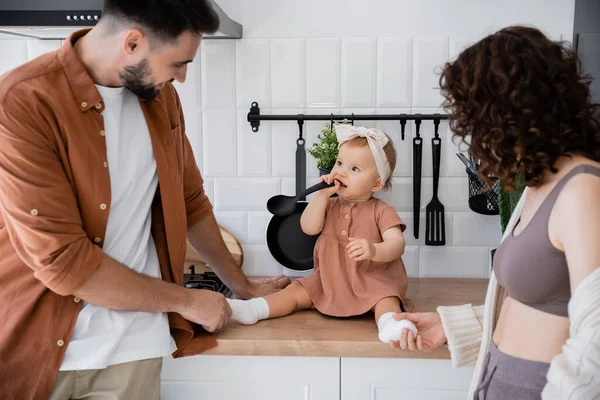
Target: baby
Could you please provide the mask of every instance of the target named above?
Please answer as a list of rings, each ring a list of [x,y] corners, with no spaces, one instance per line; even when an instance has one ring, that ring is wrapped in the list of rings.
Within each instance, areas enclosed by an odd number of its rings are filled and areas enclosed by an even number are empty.
[[[393,319],[393,315],[404,310],[407,281],[406,271],[401,258],[405,248],[404,230],[406,226],[391,206],[372,196],[376,192],[391,187],[391,174],[395,167],[396,153],[392,143],[384,132],[374,129],[342,124],[335,126],[339,145],[339,154],[331,174],[323,176],[319,180],[336,185],[317,192],[304,211],[301,217],[301,226],[304,233],[311,235],[321,234],[315,245],[314,256],[314,273],[297,280],[280,292],[265,297],[248,300],[228,300],[232,310],[231,319],[247,325],[255,324],[259,320],[290,315],[294,310],[314,308],[327,315],[340,317],[360,315],[368,311],[374,311],[380,340],[386,343],[399,340],[404,328],[411,330],[415,338],[417,334],[416,328],[410,321]],[[336,192],[339,197],[331,197]]]

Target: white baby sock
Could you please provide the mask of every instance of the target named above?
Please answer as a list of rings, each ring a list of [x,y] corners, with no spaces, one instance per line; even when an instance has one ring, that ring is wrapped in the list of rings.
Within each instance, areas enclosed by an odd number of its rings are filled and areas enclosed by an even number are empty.
[[[269,307],[267,302],[264,298],[261,297],[248,300],[243,300],[227,299],[228,302],[232,310],[232,314],[229,318],[244,325],[252,325],[256,323],[260,320],[267,319],[269,315]]]
[[[397,321],[392,317],[397,313],[389,312],[382,315],[379,319],[377,323],[379,333],[378,334],[379,340],[382,342],[387,343],[391,340],[397,341],[400,340],[403,329],[408,329],[413,332],[413,337],[416,338],[417,334],[417,330],[415,325],[411,321],[405,320],[401,320]]]

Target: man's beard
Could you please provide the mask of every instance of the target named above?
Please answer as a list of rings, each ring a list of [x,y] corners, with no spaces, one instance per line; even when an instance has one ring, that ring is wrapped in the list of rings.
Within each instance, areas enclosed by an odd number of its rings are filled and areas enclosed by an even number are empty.
[[[153,100],[157,96],[159,92],[154,85],[149,85],[144,82],[146,77],[150,75],[148,60],[144,59],[137,64],[138,65],[124,67],[123,71],[119,72],[120,79],[122,80],[124,86],[143,100]]]

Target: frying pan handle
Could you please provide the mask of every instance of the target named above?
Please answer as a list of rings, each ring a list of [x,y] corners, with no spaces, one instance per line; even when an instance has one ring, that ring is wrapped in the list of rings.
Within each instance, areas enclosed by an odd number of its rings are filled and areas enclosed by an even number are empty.
[[[299,136],[297,140],[296,159],[296,194],[298,195],[306,189],[306,160],[305,141],[303,135],[304,115],[299,115],[298,121],[299,129]],[[300,199],[302,201],[306,200],[303,195]]]

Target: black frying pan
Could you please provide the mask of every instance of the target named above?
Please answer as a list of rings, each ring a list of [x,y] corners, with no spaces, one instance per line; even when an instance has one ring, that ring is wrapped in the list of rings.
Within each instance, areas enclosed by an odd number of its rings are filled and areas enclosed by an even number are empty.
[[[300,223],[300,218],[308,203],[303,197],[297,202],[296,209],[290,214],[283,216],[273,216],[267,228],[266,239],[269,250],[274,258],[282,265],[290,270],[301,271],[307,271],[313,269],[313,255],[314,247],[319,235],[309,236],[302,231]],[[299,126],[299,136],[297,140],[296,159],[296,193],[297,195],[304,191],[306,186],[306,162],[305,141],[302,134],[303,122],[303,117],[298,120]]]

